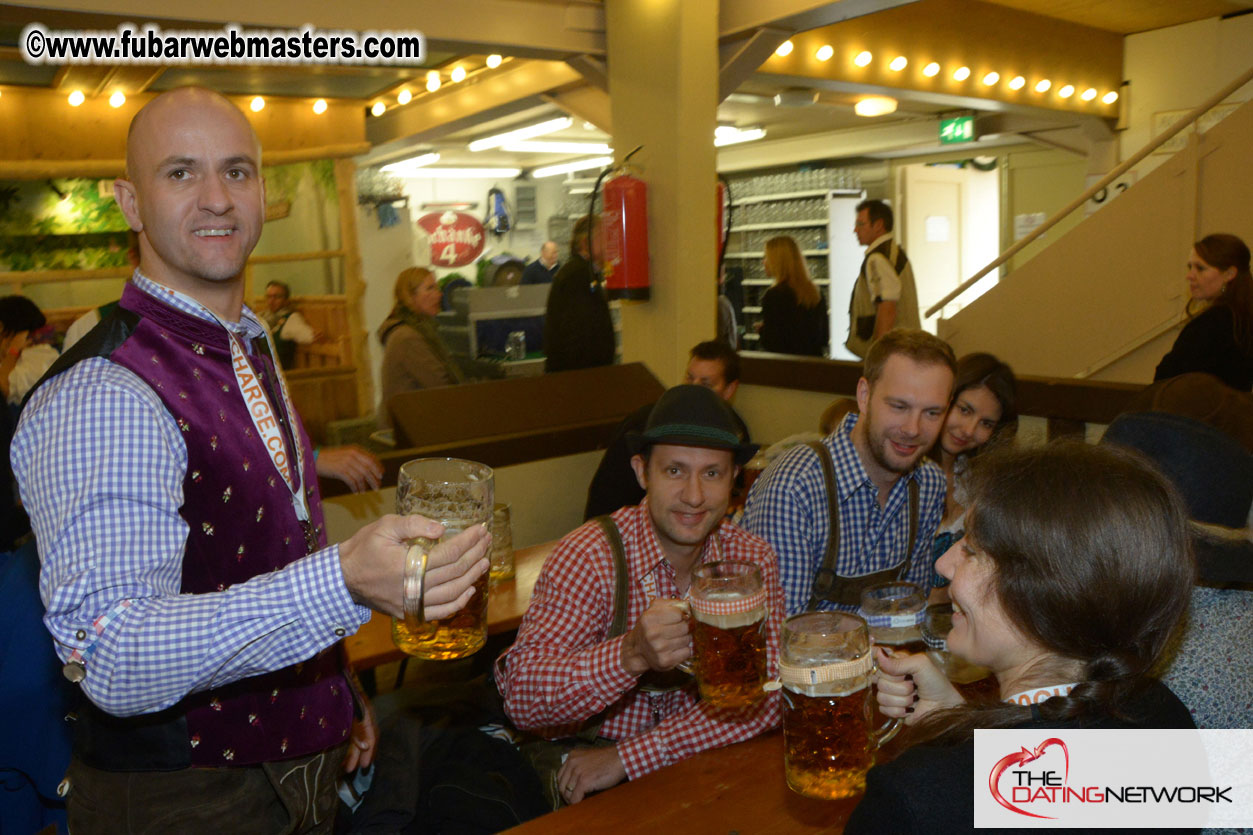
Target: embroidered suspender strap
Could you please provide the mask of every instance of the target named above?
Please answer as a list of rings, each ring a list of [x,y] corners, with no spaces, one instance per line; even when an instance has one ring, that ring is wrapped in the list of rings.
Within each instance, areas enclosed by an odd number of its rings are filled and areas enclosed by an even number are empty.
[[[821,442],[815,441],[808,444],[819,457],[824,475],[830,521],[827,547],[821,566],[815,574],[811,596],[806,608],[813,611],[823,599],[843,606],[854,607],[859,605],[862,591],[870,586],[903,579],[912,565],[912,556],[916,547],[920,507],[920,490],[916,478],[907,481],[908,503],[908,526],[907,552],[902,562],[890,568],[857,577],[843,577],[836,573],[839,550],[839,504],[835,486],[834,467],[829,454]]]
[[[828,505],[829,519],[827,548],[821,565],[814,577],[811,597],[805,609],[814,610],[821,599],[827,599],[834,587],[837,577],[835,571],[839,548],[839,509],[833,462],[823,443],[819,441],[811,441],[806,444],[814,451],[819,460],[823,474]]]

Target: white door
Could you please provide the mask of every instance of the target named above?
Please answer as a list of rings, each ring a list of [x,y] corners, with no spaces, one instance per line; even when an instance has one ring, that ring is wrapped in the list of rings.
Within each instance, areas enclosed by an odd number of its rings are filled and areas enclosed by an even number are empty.
[[[912,262],[919,299],[920,314],[999,254],[999,197],[997,172],[949,166],[910,165],[900,168],[897,182],[898,208],[896,221],[901,243]],[[995,284],[997,278],[993,274],[981,282],[980,292],[967,294],[963,302],[968,303]],[[922,321],[924,329],[935,333],[938,315]],[[954,302],[943,311],[951,316],[959,307]]]

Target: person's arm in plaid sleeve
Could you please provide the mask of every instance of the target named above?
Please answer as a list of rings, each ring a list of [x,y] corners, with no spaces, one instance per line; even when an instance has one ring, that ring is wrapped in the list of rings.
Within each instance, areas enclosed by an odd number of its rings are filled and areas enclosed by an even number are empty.
[[[41,387],[27,406],[12,446],[13,465],[42,555],[41,593],[47,609],[45,621],[63,661],[76,651],[85,657],[84,692],[107,713],[126,716],[161,710],[192,692],[303,661],[357,628],[370,612],[354,603],[344,583],[337,547],[327,548],[278,572],[268,573],[215,594],[180,594],[182,558],[188,528],[179,513],[187,455],[176,424],[149,389],[129,372],[102,360],[85,360]]]
[[[811,483],[817,477],[817,487],[822,490],[820,466],[812,450],[801,446],[791,449],[767,469],[752,486],[746,505],[743,528],[768,541],[777,556],[786,614],[804,611],[812,591],[813,579],[826,546],[825,512],[819,518],[819,500],[825,501],[825,494],[814,495]],[[821,542],[817,538],[816,526],[822,526]]]
[[[773,692],[748,711],[724,711],[715,709],[702,702],[687,705],[649,731],[618,743],[617,750],[629,779],[636,779],[650,772],[708,749],[723,746],[748,739],[776,726],[781,719],[781,704],[778,692]],[[769,613],[767,621],[767,677],[772,680],[778,675],[780,629],[783,618],[783,598],[773,554],[765,548],[764,558],[752,560],[762,567],[763,576],[769,595]]]
[[[554,728],[581,723],[614,702],[635,685],[637,678],[624,668],[622,658],[623,637],[603,641],[611,617],[612,585],[608,573],[611,563],[604,537],[587,525],[561,542],[547,559],[534,588],[528,610],[504,665],[505,673],[499,682],[508,715],[522,729]]]

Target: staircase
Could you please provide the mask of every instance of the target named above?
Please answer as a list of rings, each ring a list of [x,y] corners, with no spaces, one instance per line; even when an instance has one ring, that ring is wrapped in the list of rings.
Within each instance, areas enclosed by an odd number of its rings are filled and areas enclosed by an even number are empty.
[[[1212,232],[1230,232],[1253,244],[1253,102],[1248,102],[1204,133],[1191,132],[1183,149],[1002,279],[998,285],[938,325],[938,334],[950,342],[958,356],[973,351],[989,351],[1010,364],[1018,374],[1148,383],[1159,360],[1169,349],[1181,324],[1187,296],[1185,266],[1193,242]]]

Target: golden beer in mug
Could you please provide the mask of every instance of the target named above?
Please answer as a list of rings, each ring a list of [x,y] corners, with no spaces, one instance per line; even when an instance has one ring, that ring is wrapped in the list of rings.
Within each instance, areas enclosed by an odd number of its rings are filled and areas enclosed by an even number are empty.
[[[783,624],[781,672],[785,753],[785,777],[790,788],[803,795],[824,799],[846,798],[865,792],[865,774],[873,764],[875,750],[895,736],[902,723],[894,719],[878,730],[871,728],[869,699],[873,660],[866,622],[856,615],[835,611],[803,613],[790,618]]]
[[[766,627],[767,605],[760,570],[749,562],[722,561],[702,565],[694,569],[690,601],[693,641],[693,664],[702,700],[718,708],[739,709],[750,707],[765,697],[762,687],[767,679]]]
[[[477,524],[490,523],[494,504],[494,481],[492,469],[482,464],[461,459],[432,458],[409,461],[400,468],[397,490],[397,512],[402,515],[417,514],[441,523],[446,530],[438,540],[419,538],[413,540],[408,560],[422,562],[422,568],[408,566],[406,580],[405,618],[393,618],[392,633],[395,645],[409,655],[428,660],[444,660],[470,656],[486,643],[489,578],[487,571],[475,581],[474,592],[465,608],[446,618],[428,622],[421,614],[421,582],[414,585],[411,593],[410,574],[424,570],[425,552]]]

